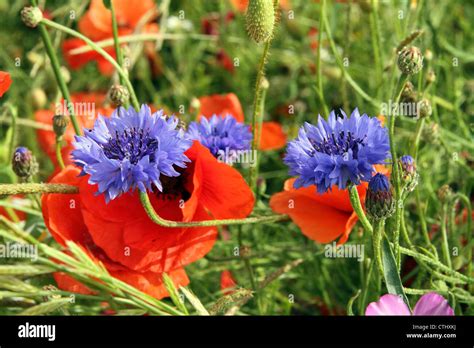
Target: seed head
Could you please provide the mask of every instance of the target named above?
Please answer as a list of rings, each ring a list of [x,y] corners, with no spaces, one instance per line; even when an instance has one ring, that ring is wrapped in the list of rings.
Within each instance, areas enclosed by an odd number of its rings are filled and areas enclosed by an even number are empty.
[[[25,25],[29,27],[34,28],[40,23],[43,17],[42,12],[38,7],[29,6],[25,7],[21,10],[21,18]]]
[[[423,56],[419,48],[414,46],[405,47],[399,52],[398,59],[398,66],[402,73],[409,75],[413,75],[417,73],[422,69],[423,65]]]
[[[110,100],[116,107],[125,105],[128,101],[130,96],[130,94],[127,88],[121,85],[114,85],[110,88],[109,93],[109,98]]]

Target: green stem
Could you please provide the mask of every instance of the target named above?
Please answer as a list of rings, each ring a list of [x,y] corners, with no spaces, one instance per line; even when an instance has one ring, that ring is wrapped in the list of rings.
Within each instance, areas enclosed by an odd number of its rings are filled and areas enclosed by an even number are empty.
[[[16,142],[17,122],[17,108],[9,104],[7,104],[9,109],[10,109],[11,121],[10,126],[11,124],[11,136],[8,157],[9,160],[13,158]]]
[[[213,226],[236,225],[262,223],[267,223],[286,220],[288,217],[282,214],[265,216],[253,217],[241,219],[206,220],[202,221],[180,222],[164,219],[159,216],[154,209],[146,192],[140,192],[139,194],[142,205],[150,218],[153,222],[161,226],[172,228],[193,227]]]
[[[425,121],[425,119],[424,118],[420,118],[417,122],[417,124],[415,134],[415,138],[413,143],[412,152],[413,157],[415,160],[416,161],[417,160],[418,152],[419,145]]]
[[[320,13],[319,26],[320,28],[318,34],[318,46],[317,55],[316,66],[318,89],[318,94],[324,110],[326,117],[328,117],[329,113],[325,100],[323,86],[322,74],[321,55],[322,38],[323,28],[323,22],[325,14],[326,0],[322,0],[320,7]]]
[[[365,230],[371,233],[374,231],[370,222],[367,218],[363,209],[357,189],[356,185],[351,185],[349,188],[349,193],[351,204],[358,217],[358,218]]]
[[[123,57],[121,49],[119,42],[118,27],[114,3],[113,1],[110,1],[110,7],[112,19],[112,29],[113,33],[114,47],[117,59],[117,62],[120,67],[123,67]],[[121,85],[125,85],[125,81],[122,75],[119,75]],[[128,102],[123,106],[128,109]],[[125,68],[125,72],[127,71]]]
[[[381,57],[380,43],[379,43],[377,35],[378,31],[377,25],[378,19],[378,12],[376,9],[377,5],[375,4],[375,0],[371,0],[372,12],[371,10],[369,21],[370,19],[370,26],[372,46],[376,73],[376,77],[377,95],[380,95],[381,91],[383,68]]]
[[[23,183],[21,184],[0,184],[0,195],[8,195],[25,194],[46,193],[50,193],[71,194],[79,192],[78,187],[71,185],[66,184],[36,183]]]
[[[253,133],[252,150],[252,155],[255,154],[255,161],[254,165],[250,167],[250,184],[252,191],[256,193],[256,189],[259,169],[259,162],[258,147],[260,143],[261,137],[263,120],[265,104],[266,93],[268,89],[268,82],[264,77],[262,80],[261,92],[259,109],[256,116],[252,118],[252,129]]]
[[[101,48],[88,38],[80,33],[74,30],[54,22],[45,18],[42,18],[40,26],[43,24],[50,27],[64,32],[70,35],[80,39],[84,41],[88,45],[98,53],[111,64],[112,64],[117,71],[120,77],[123,78],[125,86],[126,86],[130,93],[132,104],[137,111],[139,110],[140,106],[134,90],[126,72],[122,68],[105,50]]]
[[[376,100],[371,97],[364,91],[362,89],[352,78],[344,65],[343,61],[339,55],[334,41],[332,35],[326,13],[323,17],[324,28],[326,31],[330,46],[337,63],[342,72],[344,77],[347,81],[360,96],[376,107],[380,107],[380,102]]]
[[[81,131],[75,115],[74,110],[69,91],[61,72],[59,62],[55,52],[52,45],[50,37],[44,25],[50,20],[43,19],[38,26],[46,51],[51,63],[55,77],[64,99],[66,100],[70,119],[73,126],[76,134],[80,136]]]
[[[367,296],[370,282],[372,277],[372,274],[375,262],[376,262],[374,257],[370,262],[363,290],[359,307],[359,315],[363,315],[367,300]]]
[[[451,268],[452,266],[449,249],[449,247],[447,235],[447,206],[444,204],[442,208],[441,220],[440,222],[441,226],[442,244],[442,254],[446,265]]]
[[[55,148],[56,155],[58,163],[61,169],[65,169],[65,165],[62,157],[61,148],[61,137],[56,137]]]
[[[384,232],[385,219],[381,219],[376,221],[375,222],[373,237],[373,246],[374,258],[376,261],[377,268],[382,279],[384,279],[384,273],[382,257],[381,245]]]

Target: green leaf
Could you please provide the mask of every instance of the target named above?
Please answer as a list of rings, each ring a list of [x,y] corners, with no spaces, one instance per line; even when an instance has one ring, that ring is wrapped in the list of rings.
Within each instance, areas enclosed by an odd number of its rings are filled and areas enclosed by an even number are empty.
[[[411,307],[404,291],[400,276],[398,272],[398,268],[396,263],[395,258],[389,243],[386,237],[382,240],[382,259],[384,271],[384,276],[387,289],[389,294],[394,294],[401,297],[408,306]]]
[[[106,8],[110,10],[111,8],[111,0],[103,0],[103,3]]]
[[[70,303],[71,302],[69,298],[60,298],[62,299],[53,300],[43,303],[40,304],[29,308],[18,314],[21,315],[31,315],[29,316],[42,315],[47,314],[55,311]]]
[[[184,287],[181,287],[180,289],[195,309],[199,315],[203,315],[207,316],[210,315],[202,303],[191,291]]]
[[[165,273],[164,273],[162,278],[165,286],[174,304],[183,312],[187,315],[189,314],[187,309],[180,297],[178,291],[175,286],[171,278]]]

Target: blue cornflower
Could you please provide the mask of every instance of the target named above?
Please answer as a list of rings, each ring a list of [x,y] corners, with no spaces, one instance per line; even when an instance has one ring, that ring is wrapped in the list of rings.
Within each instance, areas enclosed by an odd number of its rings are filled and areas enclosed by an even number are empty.
[[[374,193],[384,192],[388,192],[391,190],[391,186],[389,181],[387,177],[381,173],[377,173],[369,180],[368,189],[369,190]]]
[[[89,184],[98,184],[98,194],[104,193],[107,202],[130,190],[137,188],[141,191],[151,190],[153,184],[159,191],[163,191],[162,183],[160,179],[161,175],[168,177],[176,177],[180,175],[176,167],[184,168],[189,160],[184,153],[191,145],[192,141],[185,139],[183,131],[178,128],[178,119],[173,116],[167,118],[161,110],[152,114],[148,106],[142,105],[141,110],[137,112],[131,107],[127,110],[123,108],[116,109],[110,118],[99,116],[94,125],[93,129],[85,129],[85,136],[76,136],[74,145],[75,149],[72,153],[75,163],[82,168],[81,175],[90,174]]]
[[[198,140],[202,145],[208,148],[215,157],[220,157],[230,153],[241,150],[249,150],[251,146],[252,134],[248,126],[243,123],[238,122],[232,115],[229,114],[224,117],[220,117],[213,115],[209,120],[205,117],[201,117],[200,122],[190,122],[188,129],[187,134],[190,139]]]
[[[374,170],[372,165],[384,163],[389,154],[390,147],[387,129],[382,127],[378,119],[369,117],[365,114],[361,115],[356,108],[349,119],[341,110],[343,117],[339,119],[335,113],[331,112],[327,121],[320,116],[316,126],[308,123],[301,127],[297,138],[289,143],[284,161],[290,168],[289,173],[298,177],[295,182],[295,188],[316,185],[318,192],[323,193],[331,189],[334,184],[343,190],[350,183],[358,185],[362,181],[369,181]]]

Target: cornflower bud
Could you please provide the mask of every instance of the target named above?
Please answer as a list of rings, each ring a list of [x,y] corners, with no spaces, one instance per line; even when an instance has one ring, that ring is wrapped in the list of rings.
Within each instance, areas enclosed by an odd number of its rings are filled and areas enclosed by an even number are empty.
[[[373,176],[369,182],[368,187],[365,204],[367,211],[368,215],[372,218],[376,220],[386,219],[392,215],[395,209],[395,203],[393,197],[393,189],[387,177],[382,174],[378,173]]]
[[[26,181],[38,173],[38,164],[34,156],[28,148],[24,147],[17,147],[13,155],[12,162],[12,168],[16,175],[21,179]]]
[[[401,178],[405,185],[406,190],[409,192],[413,191],[418,183],[418,179],[419,175],[416,169],[416,165],[414,160],[410,155],[406,155],[399,158],[399,163],[401,171]]]
[[[417,116],[421,118],[427,118],[427,117],[431,116],[432,112],[431,102],[428,99],[424,98],[422,100],[418,102],[417,107]]]
[[[127,88],[121,85],[114,85],[110,88],[109,93],[109,98],[114,106],[122,106],[128,102],[130,95],[130,94]]]
[[[399,52],[397,64],[401,72],[407,75],[413,75],[417,73],[422,69],[423,65],[423,56],[419,48],[414,46],[405,47]]]
[[[37,7],[29,6],[25,7],[21,10],[21,18],[25,25],[29,27],[34,28],[40,23],[43,17],[42,11]]]
[[[69,123],[69,119],[66,116],[62,115],[54,115],[52,121],[53,119],[53,129],[57,137],[60,138],[63,136],[66,130]]]

